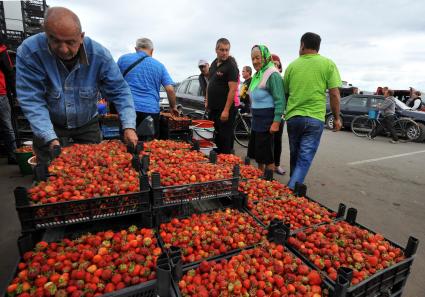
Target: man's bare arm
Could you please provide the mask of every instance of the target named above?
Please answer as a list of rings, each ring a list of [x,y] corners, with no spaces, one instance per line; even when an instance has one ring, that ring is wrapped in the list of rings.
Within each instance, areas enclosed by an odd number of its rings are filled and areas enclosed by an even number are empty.
[[[339,89],[337,88],[331,88],[333,89],[329,89],[330,101],[330,105],[332,113],[334,117],[334,131],[336,131],[340,130],[342,125],[340,117],[340,96]]]

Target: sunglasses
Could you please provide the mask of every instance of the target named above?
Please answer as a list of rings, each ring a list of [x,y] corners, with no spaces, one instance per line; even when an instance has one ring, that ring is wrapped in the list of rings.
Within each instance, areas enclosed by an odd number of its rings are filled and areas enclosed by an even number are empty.
[[[203,70],[202,69],[206,67],[206,65],[201,65],[200,64],[199,69]]]

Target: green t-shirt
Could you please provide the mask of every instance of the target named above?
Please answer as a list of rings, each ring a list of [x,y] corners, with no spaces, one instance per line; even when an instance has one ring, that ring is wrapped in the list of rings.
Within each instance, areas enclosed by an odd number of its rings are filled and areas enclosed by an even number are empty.
[[[305,116],[315,118],[325,122],[326,106],[326,90],[342,86],[341,79],[337,67],[333,61],[318,54],[309,54],[301,56],[290,64],[287,68],[284,75],[284,82],[285,94],[289,95],[287,98],[287,103],[285,115],[285,119],[287,120],[295,116]]]

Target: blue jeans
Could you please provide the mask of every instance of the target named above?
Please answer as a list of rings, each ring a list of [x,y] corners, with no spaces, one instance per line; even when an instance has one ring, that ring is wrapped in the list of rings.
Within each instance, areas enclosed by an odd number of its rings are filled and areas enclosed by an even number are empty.
[[[290,179],[288,183],[288,188],[295,189],[295,182],[303,183],[319,145],[324,126],[323,121],[308,117],[297,116],[287,120],[287,127],[290,150]]]
[[[0,129],[3,133],[4,137],[4,143],[9,157],[14,157],[14,151],[17,147],[16,146],[15,135],[12,124],[11,115],[11,110],[8,97],[5,95],[0,95]]]

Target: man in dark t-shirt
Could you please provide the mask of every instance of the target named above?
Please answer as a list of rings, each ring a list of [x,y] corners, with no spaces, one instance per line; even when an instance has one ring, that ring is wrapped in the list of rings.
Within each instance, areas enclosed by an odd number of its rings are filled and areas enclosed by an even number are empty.
[[[214,121],[214,126],[216,134],[215,141],[217,148],[217,152],[227,154],[231,153],[233,146],[233,127],[236,113],[234,103],[235,93],[237,89],[239,73],[235,60],[229,56],[230,46],[230,42],[225,38],[220,38],[216,44],[216,48],[217,58],[211,64],[209,72],[209,82],[207,87],[206,106],[209,111],[210,119]]]

